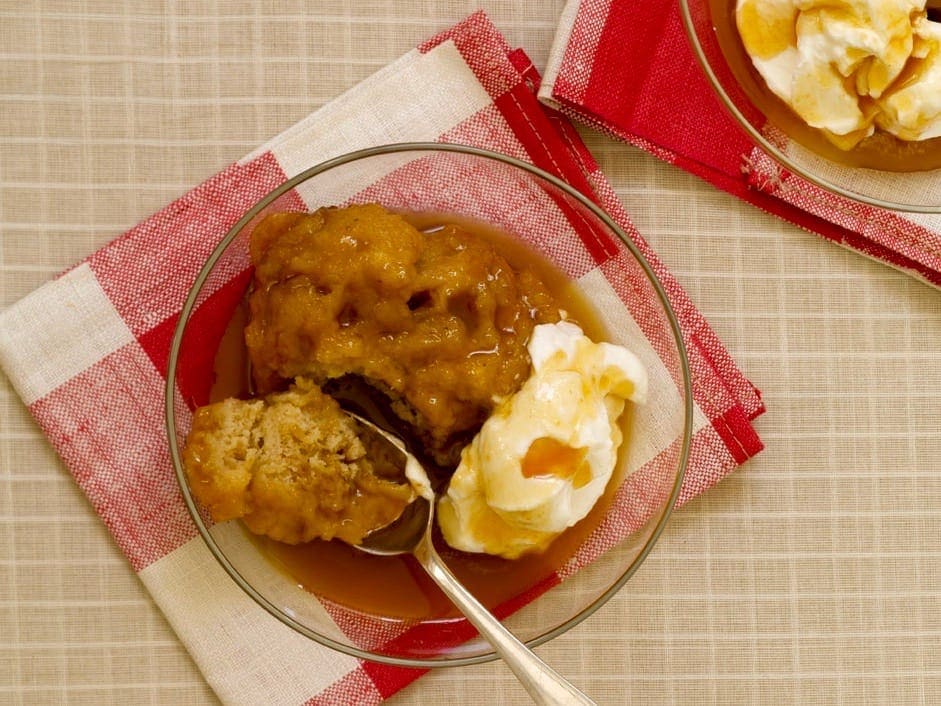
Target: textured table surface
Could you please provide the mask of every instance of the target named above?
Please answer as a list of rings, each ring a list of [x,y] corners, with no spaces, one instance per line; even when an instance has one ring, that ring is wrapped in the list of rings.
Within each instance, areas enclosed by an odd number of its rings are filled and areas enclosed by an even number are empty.
[[[941,292],[759,212],[637,150],[583,129],[585,137],[633,218],[763,394],[768,410],[756,423],[767,449],[724,482],[677,513],[653,552],[622,592],[582,625],[537,651],[602,704],[936,704],[941,694]],[[0,307],[5,307],[183,192],[430,36],[482,6],[508,38],[543,67],[563,3],[420,1],[320,2],[0,1]],[[216,699],[4,377],[0,379],[0,702],[16,704],[213,704]],[[430,673],[390,700],[392,704],[530,703],[502,663]]]

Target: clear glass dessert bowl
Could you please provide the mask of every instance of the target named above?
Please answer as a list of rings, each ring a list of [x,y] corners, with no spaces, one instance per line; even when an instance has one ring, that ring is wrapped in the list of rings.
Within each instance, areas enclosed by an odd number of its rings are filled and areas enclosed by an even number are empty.
[[[649,384],[646,403],[632,406],[622,426],[625,437],[610,484],[590,514],[552,543],[546,552],[513,560],[463,554],[443,545],[438,548],[455,573],[523,641],[533,647],[560,635],[597,610],[625,584],[653,547],[666,524],[681,487],[690,446],[693,412],[689,366],[678,322],[657,274],[631,239],[593,201],[549,173],[511,157],[462,145],[414,143],[379,146],[333,158],[285,181],[248,209],[207,258],[187,297],[171,343],[166,391],[166,414],[170,452],[185,503],[207,547],[236,584],[275,618],[311,639],[349,655],[378,662],[415,667],[456,666],[495,659],[495,653],[406,557],[373,557],[336,541],[291,547],[251,535],[239,520],[214,523],[195,497],[184,467],[183,452],[196,408],[212,400],[246,393],[245,300],[254,276],[249,250],[251,232],[264,217],[275,212],[312,212],[321,207],[371,203],[424,220],[469,223],[499,233],[500,247],[553,268],[560,286],[585,305],[583,316],[604,339],[632,349],[647,369]]]
[[[809,127],[790,107],[771,92],[746,51],[735,22],[736,0],[680,0],[681,16],[694,53],[708,81],[723,105],[754,143],[788,173],[794,174],[832,193],[865,204],[898,211],[917,213],[941,213],[941,137],[923,141],[905,142],[877,132],[875,137],[850,150],[840,149],[819,131]]]

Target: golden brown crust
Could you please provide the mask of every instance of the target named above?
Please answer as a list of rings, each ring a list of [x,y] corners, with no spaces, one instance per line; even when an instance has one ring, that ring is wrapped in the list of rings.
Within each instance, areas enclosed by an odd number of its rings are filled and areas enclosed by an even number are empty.
[[[251,251],[256,270],[246,340],[258,390],[264,394],[296,376],[308,376],[320,382],[350,373],[366,378],[394,399],[396,413],[416,426],[438,462],[452,462],[450,451],[454,437],[475,430],[490,411],[496,399],[516,391],[528,374],[530,362],[525,346],[535,324],[558,320],[558,306],[536,274],[515,271],[487,240],[451,224],[429,235],[419,231],[400,216],[373,204],[321,210],[311,214],[278,214],[268,217],[253,231]]]

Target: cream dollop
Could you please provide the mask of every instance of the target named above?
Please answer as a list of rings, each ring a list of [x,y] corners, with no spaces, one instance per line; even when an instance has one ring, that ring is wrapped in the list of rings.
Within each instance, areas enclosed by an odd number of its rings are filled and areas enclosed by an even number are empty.
[[[556,536],[586,516],[604,492],[617,462],[617,451],[624,438],[618,421],[628,401],[641,403],[646,396],[647,376],[644,367],[631,351],[613,344],[592,342],[575,324],[564,322],[537,326],[528,345],[534,372],[517,393],[501,401],[471,443],[463,450],[461,460],[438,507],[439,524],[446,542],[457,549],[515,558],[527,552],[544,550]]]
[[[736,23],[745,48],[770,90],[788,104],[809,126],[820,129],[838,146],[849,150],[879,128],[905,140],[921,140],[941,135],[941,24],[927,20],[924,0],[737,0]]]

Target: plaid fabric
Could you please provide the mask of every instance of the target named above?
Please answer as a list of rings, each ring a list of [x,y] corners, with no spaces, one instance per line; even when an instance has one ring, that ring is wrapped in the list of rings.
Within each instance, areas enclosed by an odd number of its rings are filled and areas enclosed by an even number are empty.
[[[650,152],[763,209],[844,246],[902,270],[936,286],[941,286],[941,216],[905,214],[873,207],[831,194],[783,168],[752,143],[721,105],[695,59],[683,27],[678,3],[607,0],[571,0],[563,13],[540,93],[540,99],[563,112]],[[913,178],[913,189],[937,188],[937,180],[932,173]],[[775,140],[785,152],[799,149],[777,134]]]
[[[471,143],[525,159],[567,180],[600,203],[625,229],[657,270],[681,321],[694,375],[695,428],[692,455],[680,503],[702,493],[762,448],[750,421],[764,410],[760,398],[678,284],[635,230],[593,160],[569,122],[537,101],[539,77],[523,51],[511,49],[485,16],[478,13],[409,53],[238,162],[231,165],[0,314],[0,364],[220,698],[227,703],[252,704],[340,703],[377,704],[422,673],[365,662],[325,649],[280,624],[242,594],[217,565],[197,535],[177,490],[164,433],[163,389],[170,339],[187,291],[204,259],[246,208],[275,185],[314,163],[351,150],[382,143],[423,140]],[[627,316],[625,282],[617,263],[624,254],[615,243],[561,236],[553,242],[574,278],[596,283]],[[558,582],[590,561],[632,526],[630,517],[615,518],[556,576]],[[362,640],[408,640],[410,634],[374,634],[340,612],[332,615],[340,628]],[[373,105],[410,105],[409,112],[375,111]],[[385,194],[382,179],[363,193]],[[517,608],[539,593],[520,597]]]

